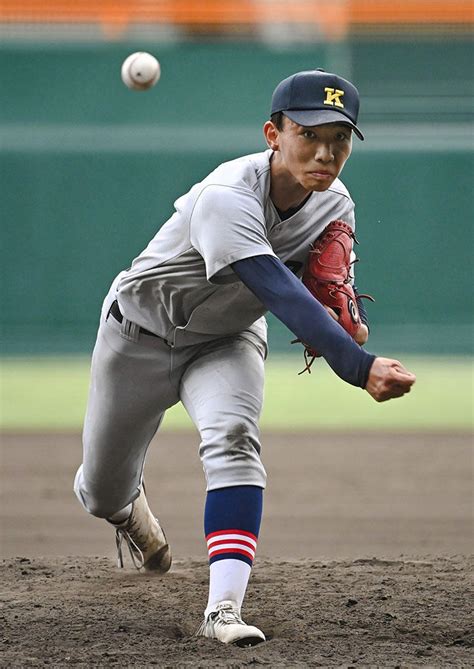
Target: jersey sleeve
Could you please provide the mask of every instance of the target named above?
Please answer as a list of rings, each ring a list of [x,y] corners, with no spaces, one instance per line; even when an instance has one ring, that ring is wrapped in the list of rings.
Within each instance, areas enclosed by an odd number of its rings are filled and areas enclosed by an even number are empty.
[[[196,202],[190,219],[190,236],[192,244],[202,257],[205,263],[207,280],[217,280],[217,274],[232,274],[231,263],[250,257],[262,255],[276,256],[267,237],[263,208],[257,196],[250,190],[227,186],[218,186],[212,185],[203,190]]]

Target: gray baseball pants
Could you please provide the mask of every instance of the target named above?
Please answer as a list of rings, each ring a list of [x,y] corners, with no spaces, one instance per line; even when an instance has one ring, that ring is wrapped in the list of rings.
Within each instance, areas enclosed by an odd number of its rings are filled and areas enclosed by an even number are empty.
[[[201,440],[199,451],[209,490],[238,485],[252,485],[265,487],[266,475],[261,461],[258,423],[263,401],[263,368],[267,345],[252,332],[245,331],[237,335],[181,348],[172,348],[162,339],[140,333],[138,326],[125,319],[120,323],[108,312],[114,297],[110,292],[104,303],[96,344],[93,352],[89,395],[83,434],[83,462],[76,475],[74,487],[77,497],[88,512],[99,517],[109,517],[132,502],[139,494],[147,449],[161,422],[166,409],[181,401],[199,432]]]

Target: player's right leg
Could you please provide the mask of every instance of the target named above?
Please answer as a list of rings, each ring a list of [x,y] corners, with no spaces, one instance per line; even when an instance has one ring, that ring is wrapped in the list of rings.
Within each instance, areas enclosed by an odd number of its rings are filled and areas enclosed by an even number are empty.
[[[74,486],[77,497],[88,512],[98,517],[112,520],[116,528],[120,556],[122,542],[125,538],[138,567],[145,563],[146,568],[164,571],[170,566],[169,548],[159,524],[149,509],[143,489],[143,467],[147,448],[158,428],[165,410],[178,400],[177,389],[171,384],[169,375],[171,352],[166,343],[159,338],[141,334],[136,326],[124,320],[120,323],[104,309],[92,360],[91,379],[83,436],[83,462],[77,473]]]
[[[223,338],[204,346],[188,367],[181,380],[181,400],[201,435],[200,454],[207,481],[207,491],[204,519],[205,532],[209,555],[209,595],[203,623],[198,634],[228,643],[246,646],[265,641],[265,634],[255,626],[246,624],[241,617],[241,609],[255,556],[262,513],[263,490],[267,478],[260,457],[260,445],[258,424],[263,398],[265,343],[250,332],[239,336]]]

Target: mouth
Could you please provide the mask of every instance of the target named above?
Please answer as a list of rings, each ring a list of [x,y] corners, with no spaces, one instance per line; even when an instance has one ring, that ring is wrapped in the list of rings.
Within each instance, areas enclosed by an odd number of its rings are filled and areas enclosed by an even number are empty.
[[[309,173],[309,174],[315,178],[319,179],[323,179],[326,180],[334,178],[332,174],[330,172],[324,171],[313,171]]]

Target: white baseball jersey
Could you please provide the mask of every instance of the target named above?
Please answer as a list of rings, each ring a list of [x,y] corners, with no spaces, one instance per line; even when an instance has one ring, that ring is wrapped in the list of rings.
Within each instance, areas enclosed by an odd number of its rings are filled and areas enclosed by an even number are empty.
[[[230,266],[235,261],[264,254],[276,256],[293,269],[303,267],[312,242],[333,219],[341,218],[354,228],[354,204],[345,186],[337,179],[326,192],[313,192],[304,205],[290,217],[282,221],[269,196],[271,149],[221,164],[208,176],[175,202],[175,212],[161,228],[146,248],[133,262],[130,268],[120,275],[117,297],[122,312],[127,319],[162,337],[175,346],[193,344],[249,329],[266,339],[265,307],[239,279]]]

